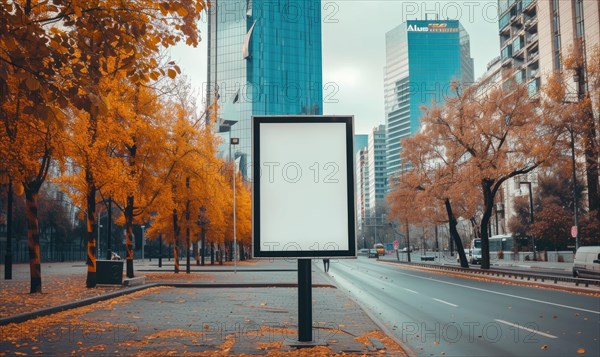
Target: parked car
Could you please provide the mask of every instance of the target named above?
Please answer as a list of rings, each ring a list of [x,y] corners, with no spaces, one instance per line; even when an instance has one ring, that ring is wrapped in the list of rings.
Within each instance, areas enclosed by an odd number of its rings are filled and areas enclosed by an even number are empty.
[[[575,255],[573,267],[572,269],[574,278],[575,277],[600,279],[600,246],[588,246],[584,247],[580,247],[577,251]]]
[[[369,249],[367,248],[363,248],[359,250],[358,255],[368,255],[369,251]]]
[[[479,248],[473,248],[475,249],[471,249],[469,253],[469,260],[470,264],[481,264],[482,256],[481,249]]]
[[[368,258],[378,258],[378,254],[376,249],[369,249]]]

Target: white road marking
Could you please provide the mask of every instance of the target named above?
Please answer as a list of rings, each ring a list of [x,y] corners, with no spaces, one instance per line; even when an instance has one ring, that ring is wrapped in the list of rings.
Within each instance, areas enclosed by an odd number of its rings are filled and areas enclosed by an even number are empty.
[[[405,290],[412,293],[417,294],[419,293],[415,291],[410,289],[404,288],[403,289]]]
[[[397,273],[421,279],[434,281],[442,283],[461,287],[490,293],[525,300],[544,304],[561,307],[574,310],[592,313],[600,316],[600,311],[598,311],[575,307],[556,303],[530,298],[509,294],[481,288],[474,287],[466,285],[444,281],[432,278],[427,277],[423,277],[398,271],[396,271]]]
[[[449,306],[458,307],[458,305],[453,304],[443,300],[435,298],[432,299],[441,303],[449,305]]]
[[[495,319],[495,321],[514,327],[524,330],[541,335],[542,336],[548,337],[549,338],[556,339],[559,337],[550,334],[544,333],[534,329],[528,328],[527,327],[502,320],[498,319]]]

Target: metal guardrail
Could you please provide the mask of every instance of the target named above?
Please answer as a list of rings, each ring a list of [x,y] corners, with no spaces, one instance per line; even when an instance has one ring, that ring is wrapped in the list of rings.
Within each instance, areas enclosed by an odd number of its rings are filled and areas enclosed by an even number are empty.
[[[477,275],[505,277],[509,278],[513,277],[517,279],[531,281],[531,280],[536,281],[540,280],[541,282],[552,281],[556,284],[560,281],[562,282],[573,283],[577,286],[582,285],[589,288],[589,285],[600,286],[600,280],[569,277],[529,273],[517,272],[508,270],[494,269],[477,269],[465,268],[453,266],[412,262],[385,260],[388,262],[431,268],[440,270],[462,272]]]

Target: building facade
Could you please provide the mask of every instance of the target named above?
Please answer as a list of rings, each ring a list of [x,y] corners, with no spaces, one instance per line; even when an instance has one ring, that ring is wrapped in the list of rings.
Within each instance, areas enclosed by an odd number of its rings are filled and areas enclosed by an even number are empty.
[[[384,203],[386,182],[386,129],[384,125],[379,125],[372,130],[368,137],[368,189],[369,193],[368,196],[370,213],[375,214],[375,207]]]
[[[366,146],[357,152],[355,156],[356,184],[356,203],[357,225],[361,230],[369,211],[369,194],[368,190],[369,186],[368,163],[368,150]]]
[[[514,73],[515,80],[519,83],[527,83],[531,95],[536,95],[543,84],[544,78],[552,72],[561,70],[561,57],[567,55],[570,48],[577,42],[583,43],[582,50],[583,60],[587,63],[594,47],[600,44],[600,3],[596,1],[574,0],[498,0],[499,16],[499,26],[502,66]]]
[[[401,140],[415,134],[420,128],[421,107],[430,105],[435,102],[443,103],[445,96],[451,95],[450,87],[451,81],[458,81],[468,85],[474,82],[473,60],[470,56],[470,47],[469,36],[458,20],[412,20],[404,23],[386,33],[386,62],[384,84],[385,107],[387,135],[386,144],[387,175],[388,179],[402,170],[401,151]]]
[[[576,44],[581,43],[581,52],[585,68],[594,47],[600,45],[600,2],[583,0],[498,0],[499,16],[499,30],[501,54],[501,67],[519,83],[525,83],[528,87],[530,96],[538,95],[548,75],[555,71],[562,71],[561,58],[568,55],[571,48]],[[537,174],[533,172],[528,174],[512,178],[504,184],[497,206],[503,209],[504,224],[515,215],[513,202],[515,197],[528,195],[528,183],[532,184],[532,190],[535,191],[537,186]],[[577,83],[571,78],[571,86],[576,93],[578,85],[582,93],[588,91],[586,77],[586,73],[582,73],[582,80]],[[508,231],[507,227],[500,224],[497,232]]]
[[[206,90],[207,104],[218,103],[217,116],[219,120],[237,121],[232,127],[231,136],[241,139],[234,152],[235,158],[239,160],[242,173],[246,178],[251,174],[249,169],[251,150],[251,115],[262,115],[322,114],[322,61],[321,38],[321,2],[317,0],[289,0],[281,3],[265,0],[218,0],[213,3],[208,15],[208,82]],[[225,152],[225,145],[220,151]]]

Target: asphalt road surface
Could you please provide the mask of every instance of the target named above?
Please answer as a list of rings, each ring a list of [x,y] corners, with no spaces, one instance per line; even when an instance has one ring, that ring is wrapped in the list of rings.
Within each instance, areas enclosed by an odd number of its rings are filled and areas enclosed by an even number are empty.
[[[379,262],[372,258],[360,257],[355,260],[342,260],[332,261],[330,273],[340,286],[348,291],[375,315],[408,346],[419,356],[600,356],[600,298],[572,293],[474,280],[414,270],[394,264]]]

